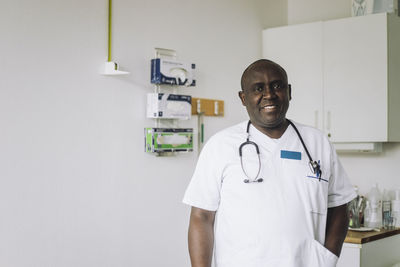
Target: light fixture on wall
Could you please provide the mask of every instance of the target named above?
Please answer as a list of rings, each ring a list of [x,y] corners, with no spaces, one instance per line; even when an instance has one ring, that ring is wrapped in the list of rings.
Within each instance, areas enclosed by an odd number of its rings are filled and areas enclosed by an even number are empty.
[[[108,19],[108,57],[107,62],[105,62],[103,71],[105,71],[101,74],[106,75],[125,75],[130,73],[128,72],[119,70],[119,66],[116,62],[112,61],[111,53],[112,35],[112,0],[109,0]]]

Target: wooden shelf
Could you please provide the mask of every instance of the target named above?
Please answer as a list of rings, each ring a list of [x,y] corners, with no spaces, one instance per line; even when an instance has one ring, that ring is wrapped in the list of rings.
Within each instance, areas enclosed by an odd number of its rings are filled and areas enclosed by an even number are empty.
[[[379,231],[361,232],[353,231],[349,229],[346,238],[344,242],[346,243],[361,244],[367,243],[373,241],[399,234],[400,234],[400,228],[397,228],[393,230],[386,230],[382,229],[378,232]]]

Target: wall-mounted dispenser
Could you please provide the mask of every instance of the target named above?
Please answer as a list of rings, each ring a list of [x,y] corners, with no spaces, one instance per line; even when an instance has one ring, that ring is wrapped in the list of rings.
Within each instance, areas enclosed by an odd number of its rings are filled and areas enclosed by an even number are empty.
[[[186,95],[178,94],[178,90],[184,86],[195,86],[196,82],[194,78],[194,74],[195,64],[187,64],[177,61],[177,54],[175,50],[160,48],[155,48],[155,57],[151,60],[150,81],[154,86],[154,93],[147,94],[147,118],[153,118],[155,123],[154,127],[150,128],[145,128],[145,151],[160,156],[171,156],[176,155],[176,152],[188,152],[193,151],[193,128],[179,128],[179,122],[182,120],[187,120],[191,118],[191,95]]]
[[[150,118],[180,119],[186,120],[191,118],[191,95],[183,95],[164,93],[148,93],[147,96],[147,117]]]
[[[195,75],[194,77],[195,64],[190,64],[181,62],[171,59],[156,58],[151,60],[151,83],[156,84],[163,84],[185,86],[195,86],[196,84]]]
[[[188,152],[193,151],[193,128],[145,128],[145,152],[155,153],[176,152]]]

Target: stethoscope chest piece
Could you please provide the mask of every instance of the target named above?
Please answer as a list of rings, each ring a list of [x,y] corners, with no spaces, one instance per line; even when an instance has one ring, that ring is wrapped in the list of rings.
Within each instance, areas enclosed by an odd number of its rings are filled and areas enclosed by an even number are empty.
[[[259,178],[255,180],[244,179],[243,182],[246,183],[258,183],[263,182],[263,179],[261,178]]]

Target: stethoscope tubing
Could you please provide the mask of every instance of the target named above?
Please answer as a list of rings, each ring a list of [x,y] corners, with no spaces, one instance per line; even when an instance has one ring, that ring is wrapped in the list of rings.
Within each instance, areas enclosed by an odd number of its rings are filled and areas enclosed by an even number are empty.
[[[260,153],[258,145],[254,142],[249,140],[250,136],[249,131],[251,123],[249,119],[246,130],[247,136],[246,141],[239,146],[239,153],[241,165],[242,170],[248,179],[243,180],[245,183],[256,182],[262,182],[263,180],[262,178],[258,178],[259,173],[260,175],[261,168],[261,164]],[[258,158],[259,164],[259,166],[257,174],[254,179],[250,179],[243,166],[243,162],[242,151],[243,147],[247,145],[251,145],[255,147]],[[288,119],[286,119],[288,122],[294,129],[297,135],[300,140],[309,160],[309,163],[311,171],[318,176],[319,181],[323,180],[326,181],[326,180],[321,178],[322,174],[321,168],[319,163],[313,160],[310,154],[300,133],[294,123]]]
[[[257,177],[258,177],[261,170],[261,163],[260,154],[258,146],[255,142],[251,141],[250,142],[248,137],[247,140],[247,141],[241,144],[239,148],[239,153],[240,157],[241,167],[244,173],[248,179],[245,179],[245,183],[258,181]],[[243,166],[242,148],[246,145],[253,145],[256,149],[259,164],[258,165],[258,170],[257,174],[254,179],[251,180],[245,170]]]
[[[299,138],[306,153],[308,157],[310,162],[314,162],[306,146],[302,137],[297,128],[294,124],[293,122],[288,119],[286,119],[289,123],[294,129],[296,131],[297,135]]]

